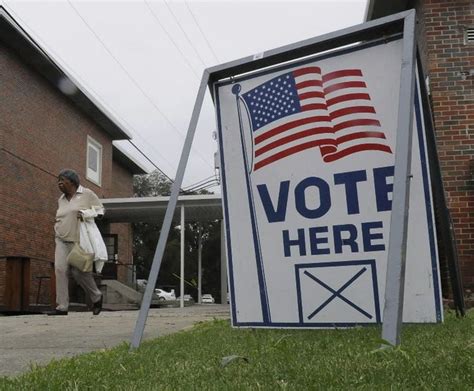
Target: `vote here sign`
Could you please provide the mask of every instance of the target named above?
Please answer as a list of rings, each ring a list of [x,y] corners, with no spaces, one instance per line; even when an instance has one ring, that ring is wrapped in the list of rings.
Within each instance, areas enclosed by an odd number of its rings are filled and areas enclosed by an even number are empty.
[[[276,327],[328,327],[380,322],[383,309],[394,173],[402,40],[391,38],[260,71],[214,85],[219,139],[232,316],[233,326]],[[405,294],[403,318],[405,322],[442,322],[438,259],[427,154],[420,96],[417,91],[415,109]]]

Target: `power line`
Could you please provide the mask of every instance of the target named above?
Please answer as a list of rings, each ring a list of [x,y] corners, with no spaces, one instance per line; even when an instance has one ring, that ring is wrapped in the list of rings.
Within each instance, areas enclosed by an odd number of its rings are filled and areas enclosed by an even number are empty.
[[[201,187],[209,185],[211,183],[219,182],[217,180],[217,178],[213,178],[209,180],[202,183],[197,186],[192,187],[189,189],[187,190],[192,191]]]
[[[52,173],[34,163],[33,163],[26,159],[21,157],[10,151],[4,148],[0,148],[0,150],[4,151],[4,152],[9,154],[13,156],[19,160],[30,165],[35,168],[55,178],[57,178],[57,174]]]
[[[70,0],[67,0],[68,3],[73,9],[87,27],[92,34],[94,35],[104,48],[115,61],[121,68],[132,82],[142,93],[152,105],[171,127],[177,131],[181,136],[183,140],[185,136],[169,119],[159,108],[153,101],[151,98],[135,80],[127,70],[115,56],[105,44],[96,32],[92,28],[82,16]],[[198,155],[204,163],[212,167],[209,163],[199,152],[200,151],[195,150]]]
[[[147,155],[145,155],[143,151],[137,146],[131,141],[133,140],[127,140],[138,152],[164,176],[172,183],[175,181],[172,179],[159,168]]]
[[[174,40],[173,38],[166,29],[161,22],[156,14],[150,6],[146,0],[144,0],[145,5],[146,5],[154,19],[155,19],[163,31],[167,36],[171,42],[175,47],[182,57],[185,62],[191,70],[198,80],[199,80],[200,76],[195,70],[193,66]]]
[[[199,24],[196,17],[195,16],[188,4],[186,0],[184,2],[184,3],[186,6],[193,19],[205,41],[207,45],[214,57],[217,63],[219,63],[220,62],[210,43],[207,38]]]
[[[183,191],[187,193],[193,192],[218,185],[219,185],[219,181],[215,178],[210,180],[209,180],[197,186],[192,187],[187,189]]]
[[[205,62],[199,53],[196,49],[193,43],[184,29],[173,11],[166,0],[164,0],[164,2],[169,11],[173,17],[173,18],[182,32],[188,42],[205,68],[207,68],[207,66]]]
[[[193,184],[189,185],[184,188],[184,190],[188,190],[193,188],[198,187],[211,181],[213,181],[217,180],[217,177],[213,176],[212,176],[205,178]]]
[[[209,189],[210,188],[216,187],[220,186],[220,183],[218,182],[214,183],[216,184],[211,184],[207,186],[200,189],[199,189],[200,191]]]
[[[204,186],[199,187],[191,190],[184,191],[184,193],[190,193],[205,190],[209,188],[215,187],[220,185],[220,183],[216,181],[214,181]]]
[[[134,131],[135,135],[139,137],[143,142],[147,143],[141,135],[129,123],[114,110],[106,104],[104,99],[95,91],[81,78],[74,72],[70,68],[69,70],[70,73],[75,75],[76,78],[81,81],[81,84],[85,86],[89,92],[93,93],[100,98],[100,99],[106,107],[108,111],[112,112],[122,122],[130,129]],[[127,140],[156,168],[168,178],[173,181],[170,177],[165,174],[148,156],[135,145],[133,143],[131,140]],[[27,26],[32,32],[33,30],[10,6],[5,3],[5,4],[14,15],[15,13],[15,18],[22,21],[23,25]],[[48,49],[49,52],[54,54],[55,57],[62,60],[61,56],[60,56],[50,47],[43,41],[42,41],[41,45]],[[173,168],[173,164],[166,159],[159,151],[152,147],[153,150],[159,155]],[[50,58],[46,52],[40,48],[44,55]],[[36,40],[41,41],[40,39],[36,38]],[[32,39],[33,43],[35,41]],[[53,60],[51,60],[53,63],[54,64]]]
[[[198,185],[202,183],[203,182],[207,181],[212,178],[213,178],[217,177],[214,175],[212,175],[208,177],[196,182],[197,183],[194,183],[185,187],[184,189],[193,187]]]

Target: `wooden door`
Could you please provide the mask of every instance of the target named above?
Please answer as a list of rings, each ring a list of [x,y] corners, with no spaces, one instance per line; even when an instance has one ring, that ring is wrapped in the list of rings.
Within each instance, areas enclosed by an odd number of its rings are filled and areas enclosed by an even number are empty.
[[[5,306],[7,311],[27,311],[29,304],[30,274],[30,259],[23,257],[8,257],[6,260],[6,275],[5,298]]]

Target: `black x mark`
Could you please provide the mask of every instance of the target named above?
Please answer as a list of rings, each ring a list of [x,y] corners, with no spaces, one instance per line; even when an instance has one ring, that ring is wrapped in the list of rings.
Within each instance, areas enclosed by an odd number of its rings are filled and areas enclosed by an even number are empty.
[[[342,286],[337,291],[332,288],[316,277],[307,271],[304,271],[304,274],[334,294],[329,298],[308,316],[308,320],[312,319],[313,317],[325,307],[333,300],[338,297],[352,307],[367,317],[367,318],[372,319],[372,316],[354,303],[349,300],[341,294],[345,289],[349,286],[368,269],[364,267]]]

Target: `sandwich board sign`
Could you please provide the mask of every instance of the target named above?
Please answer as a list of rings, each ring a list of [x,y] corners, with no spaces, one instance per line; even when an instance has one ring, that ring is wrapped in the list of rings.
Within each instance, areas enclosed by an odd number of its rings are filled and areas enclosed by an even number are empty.
[[[360,324],[381,323],[384,303],[395,166],[398,111],[402,61],[402,36],[395,35],[313,57],[298,60],[215,83],[214,89],[222,173],[222,187],[230,289],[232,325],[243,327],[283,327],[293,328],[342,327]],[[403,313],[403,322],[441,322],[442,318],[438,258],[426,142],[419,88],[416,87],[411,155],[411,184]]]
[[[137,348],[141,341],[172,220],[206,90],[210,88],[216,107],[221,165],[223,203],[233,326],[246,327],[334,327],[384,322],[382,336],[398,345],[402,308],[404,322],[442,322],[439,275],[428,161],[420,95],[413,99],[415,12],[411,10],[209,68],[204,71],[186,136],[142,303],[131,341],[131,349]],[[362,41],[366,43],[339,50],[335,49]],[[320,56],[308,57],[329,50],[333,51]]]

